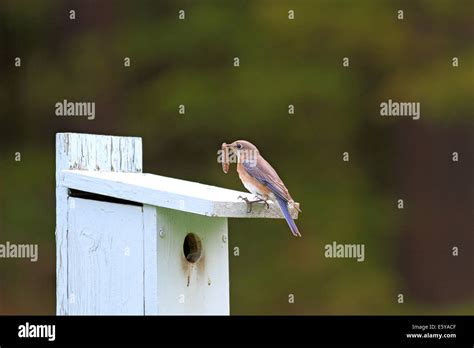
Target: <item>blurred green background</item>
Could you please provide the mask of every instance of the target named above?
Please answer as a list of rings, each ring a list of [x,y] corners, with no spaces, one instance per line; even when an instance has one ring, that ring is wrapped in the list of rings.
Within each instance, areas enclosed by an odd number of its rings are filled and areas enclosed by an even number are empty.
[[[284,220],[238,219],[230,220],[230,248],[239,247],[241,256],[231,256],[231,313],[245,314],[474,314],[474,247],[473,226],[474,190],[473,179],[474,1],[399,1],[242,1],[29,1],[1,0],[0,15],[0,243],[39,243],[39,262],[0,258],[0,314],[55,314],[55,227],[54,136],[56,132],[79,132],[144,137],[144,171],[219,186],[244,190],[235,172],[224,175],[215,157],[221,143],[245,138],[257,145],[265,158],[274,166],[303,210],[297,223],[304,238],[293,239]],[[421,120],[379,117],[379,103],[388,100],[421,102]],[[54,104],[63,100],[96,102],[96,119],[56,117]],[[324,258],[325,243],[365,243],[365,261]],[[405,210],[396,209],[398,198],[405,199]],[[22,68],[14,67],[14,57],[22,57]],[[186,10],[186,20],[177,20],[180,9]],[[451,162],[453,151],[459,152],[460,162]],[[350,152],[350,162],[341,161],[344,151]],[[186,105],[186,115],[178,114],[179,104]],[[131,67],[123,67],[124,57],[131,57]],[[350,67],[342,67],[343,57],[350,57]],[[240,57],[240,68],[233,67],[233,57]],[[459,57],[459,68],[452,67],[452,57]],[[288,115],[288,104],[295,105],[295,115]],[[452,246],[459,246],[459,256],[452,257]],[[404,294],[405,304],[396,303],[399,293]],[[295,10],[295,20],[288,20],[288,10]],[[69,20],[70,9],[76,10],[76,20]],[[398,9],[404,10],[404,20],[397,20]],[[288,294],[295,294],[295,304],[288,303]],[[15,162],[15,152],[21,152],[21,162]]]

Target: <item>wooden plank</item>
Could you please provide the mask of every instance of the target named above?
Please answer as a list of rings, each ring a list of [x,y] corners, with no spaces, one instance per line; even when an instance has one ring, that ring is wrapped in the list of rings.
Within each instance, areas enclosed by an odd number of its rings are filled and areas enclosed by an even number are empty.
[[[157,213],[155,207],[148,205],[143,205],[144,249],[144,308],[145,315],[155,315],[159,314],[157,301],[158,297],[158,258],[157,247],[159,231],[157,225]]]
[[[229,315],[229,270],[227,222],[227,218],[212,218],[165,208],[156,208],[158,233],[156,255],[158,259],[157,266],[157,297],[158,313],[169,315]],[[184,240],[188,233],[194,233],[201,241],[201,257],[194,263],[189,262],[185,257],[183,249]]]
[[[256,199],[252,194],[198,183],[150,174],[135,173],[91,172],[76,170],[63,170],[61,184],[66,187],[89,192],[166,208],[208,216],[217,217],[248,218],[284,218],[279,207],[271,202],[268,210],[263,203],[257,203],[253,205],[252,211],[248,214],[246,203],[237,197],[241,196],[246,197],[250,200]],[[297,209],[291,209],[292,216],[296,219],[298,215]]]
[[[67,239],[68,199],[68,188],[61,184],[64,179],[62,170],[71,169],[78,169],[90,171],[109,171],[142,172],[142,143],[140,138],[128,137],[119,137],[87,134],[59,133],[56,136],[56,282],[56,298],[57,306],[56,311],[58,315],[68,314],[69,303],[68,290],[68,264],[67,251],[68,243]]]
[[[57,133],[57,149],[69,163],[62,169],[75,169],[91,171],[114,172],[142,172],[142,145],[141,138],[135,137],[124,137],[75,133]]]
[[[68,262],[69,272],[68,277],[69,309],[68,314],[73,315],[144,315],[144,289],[143,214],[142,207],[77,198],[69,197],[68,232]]]

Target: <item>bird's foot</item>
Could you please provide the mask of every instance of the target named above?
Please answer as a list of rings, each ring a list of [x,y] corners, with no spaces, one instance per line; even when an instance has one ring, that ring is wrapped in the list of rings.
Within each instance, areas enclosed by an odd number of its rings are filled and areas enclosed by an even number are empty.
[[[260,202],[264,202],[265,205],[267,209],[269,209],[269,205],[268,201],[262,198],[256,199],[258,200],[251,201],[247,198],[246,197],[238,196],[238,199],[241,199],[246,202],[247,206],[247,213],[251,213],[252,209],[252,204]]]
[[[246,202],[247,208],[247,213],[250,213],[252,209],[252,205],[251,201],[247,198],[242,196],[238,196],[238,199],[241,199]]]
[[[264,202],[266,209],[269,209],[270,207],[267,199],[266,199],[260,195],[258,195],[256,196],[257,200],[253,202],[256,202],[254,203],[259,202]]]
[[[250,213],[252,209],[252,205],[253,201],[251,201],[247,198],[242,196],[238,196],[238,199],[241,199],[246,202],[247,208],[247,213]]]

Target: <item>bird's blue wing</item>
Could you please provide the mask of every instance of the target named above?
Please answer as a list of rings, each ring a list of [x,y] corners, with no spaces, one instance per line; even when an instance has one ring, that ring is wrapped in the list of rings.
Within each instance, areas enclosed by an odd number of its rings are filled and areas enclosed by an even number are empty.
[[[293,235],[299,237],[301,237],[299,230],[292,218],[288,208],[288,201],[292,200],[286,187],[273,168],[263,157],[259,157],[256,163],[254,162],[249,162],[243,161],[243,165],[248,174],[267,187],[276,197],[276,199]]]
[[[264,185],[277,197],[287,202],[291,200],[291,196],[290,196],[288,191],[284,184],[276,172],[273,168],[263,157],[259,157],[257,163],[244,161],[243,165],[248,174]]]

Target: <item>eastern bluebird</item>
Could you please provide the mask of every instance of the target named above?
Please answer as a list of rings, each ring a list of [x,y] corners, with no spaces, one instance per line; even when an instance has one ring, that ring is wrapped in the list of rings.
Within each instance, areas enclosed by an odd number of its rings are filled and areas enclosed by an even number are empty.
[[[267,199],[278,203],[293,235],[302,237],[289,211],[289,206],[294,207],[300,211],[298,207],[294,205],[294,201],[288,191],[283,182],[274,169],[260,154],[256,146],[245,140],[238,140],[230,144],[223,144],[224,153],[229,149],[237,156],[237,171],[240,179],[247,190],[256,195],[258,199],[254,201],[250,201],[245,198],[241,198],[246,201],[250,208],[252,203],[264,201],[268,208]],[[228,153],[223,154],[227,157],[223,163],[223,168],[226,173],[228,169]]]

